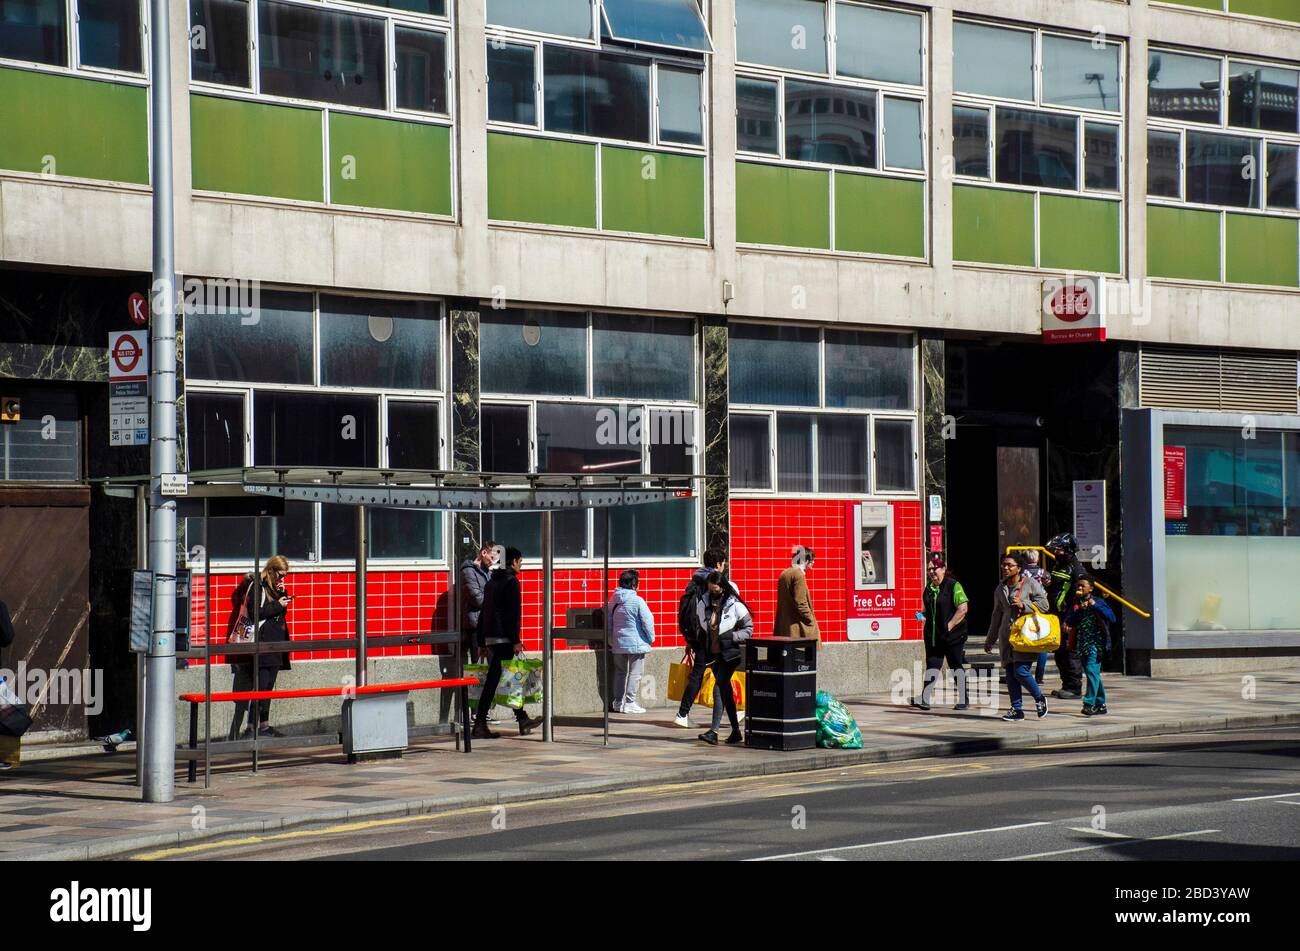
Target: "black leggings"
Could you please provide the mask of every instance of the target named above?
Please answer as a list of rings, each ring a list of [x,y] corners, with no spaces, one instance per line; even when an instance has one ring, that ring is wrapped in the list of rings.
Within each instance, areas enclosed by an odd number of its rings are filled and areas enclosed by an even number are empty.
[[[252,673],[253,668],[251,663],[235,665],[232,690],[237,692],[257,690],[262,691],[273,690],[279,672],[278,668],[259,667],[255,688]],[[230,735],[236,735],[251,704],[260,717],[260,722],[264,723],[269,722],[270,698],[254,701],[235,701],[235,710]]]

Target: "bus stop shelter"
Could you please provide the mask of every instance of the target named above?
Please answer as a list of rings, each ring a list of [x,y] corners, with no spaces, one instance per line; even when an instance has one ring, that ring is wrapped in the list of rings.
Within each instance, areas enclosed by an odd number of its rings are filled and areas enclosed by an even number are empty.
[[[207,778],[211,755],[212,657],[295,651],[352,649],[356,655],[355,687],[368,687],[367,652],[373,647],[450,644],[460,657],[459,582],[450,630],[417,635],[367,636],[365,611],[368,562],[367,512],[374,508],[478,514],[541,512],[543,709],[543,742],[554,741],[554,572],[552,512],[567,509],[599,509],[603,514],[604,537],[602,610],[609,601],[610,511],[615,508],[692,497],[702,476],[627,474],[508,474],[480,472],[250,467],[187,473],[183,496],[177,493],[178,516],[203,524],[204,644],[200,650],[177,651],[177,657],[205,660],[204,749],[180,751],[187,758],[202,758]],[[318,502],[356,509],[355,630],[351,637],[217,645],[214,652],[212,633],[211,560],[206,548],[212,518],[252,518],[254,571],[261,570],[260,519],[281,515],[286,502]],[[109,496],[136,500],[139,568],[144,568],[148,476],[103,479],[104,490]],[[137,781],[145,726],[143,662],[137,671]],[[299,737],[260,743],[255,735],[251,745],[255,770],[261,747],[310,745]],[[608,642],[609,617],[605,610],[604,631],[581,631],[581,640]],[[603,697],[609,682],[609,651],[602,650]],[[609,704],[606,697],[603,716],[605,745],[609,737]],[[454,571],[456,558],[450,553],[447,560]]]

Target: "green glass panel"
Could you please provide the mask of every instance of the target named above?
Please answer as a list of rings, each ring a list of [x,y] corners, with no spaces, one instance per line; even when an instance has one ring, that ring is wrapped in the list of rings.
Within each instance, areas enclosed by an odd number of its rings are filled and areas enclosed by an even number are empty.
[[[0,67],[0,168],[80,178],[144,184],[149,183],[147,95],[143,87]]]
[[[1229,10],[1233,13],[1271,18],[1293,22],[1300,22],[1300,3],[1295,0],[1229,0]]]
[[[743,243],[830,249],[830,227],[829,172],[764,164],[739,162],[736,169],[737,242]]]
[[[331,113],[329,118],[330,138],[330,203],[445,215],[452,213],[451,185],[450,132],[448,127],[341,113]]]
[[[835,177],[835,244],[836,250],[918,257],[924,257],[925,251],[924,182],[836,172]]]
[[[198,95],[191,95],[191,132],[193,189],[318,202],[324,200],[322,126],[320,111]]]
[[[1149,204],[1147,210],[1147,270],[1151,277],[1176,278],[1210,281],[1220,281],[1219,216],[1218,212],[1185,209]]]
[[[1121,202],[1043,194],[1040,198],[1040,266],[1045,268],[1117,273],[1121,270],[1120,253]]]
[[[1300,285],[1300,264],[1300,225],[1295,218],[1280,218],[1228,213],[1225,227],[1226,245],[1226,278],[1229,283],[1288,286],[1293,287]]]
[[[488,133],[488,184],[489,218],[501,221],[515,221],[588,228],[596,228],[596,146],[587,144],[513,135]]]
[[[611,147],[602,149],[602,225],[605,230],[701,238],[705,236],[705,165],[702,157]]]
[[[1034,244],[1034,198],[1033,193],[956,184],[953,189],[954,261],[1030,266],[1035,265]]]
[[[1160,0],[1160,2],[1169,3],[1175,5],[1194,7],[1212,10],[1222,11],[1224,6],[1224,0]]]

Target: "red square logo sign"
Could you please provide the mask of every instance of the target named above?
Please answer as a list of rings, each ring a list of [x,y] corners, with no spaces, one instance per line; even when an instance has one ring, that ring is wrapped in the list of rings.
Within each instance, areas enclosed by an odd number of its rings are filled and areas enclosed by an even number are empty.
[[[1103,277],[1082,277],[1068,276],[1064,279],[1044,280],[1042,287],[1042,338],[1044,343],[1056,343],[1102,341],[1106,340],[1105,313],[1105,281]]]

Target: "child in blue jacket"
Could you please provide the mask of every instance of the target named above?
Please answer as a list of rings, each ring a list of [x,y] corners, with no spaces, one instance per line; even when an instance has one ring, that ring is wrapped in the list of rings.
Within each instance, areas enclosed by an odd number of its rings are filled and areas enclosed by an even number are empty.
[[[1083,696],[1082,714],[1087,717],[1107,714],[1105,692],[1101,677],[1101,659],[1110,648],[1110,626],[1116,619],[1111,607],[1102,599],[1094,594],[1094,585],[1091,579],[1084,577],[1079,580],[1076,587],[1073,609],[1064,619],[1066,625],[1072,630],[1073,650],[1083,666],[1086,684]]]

